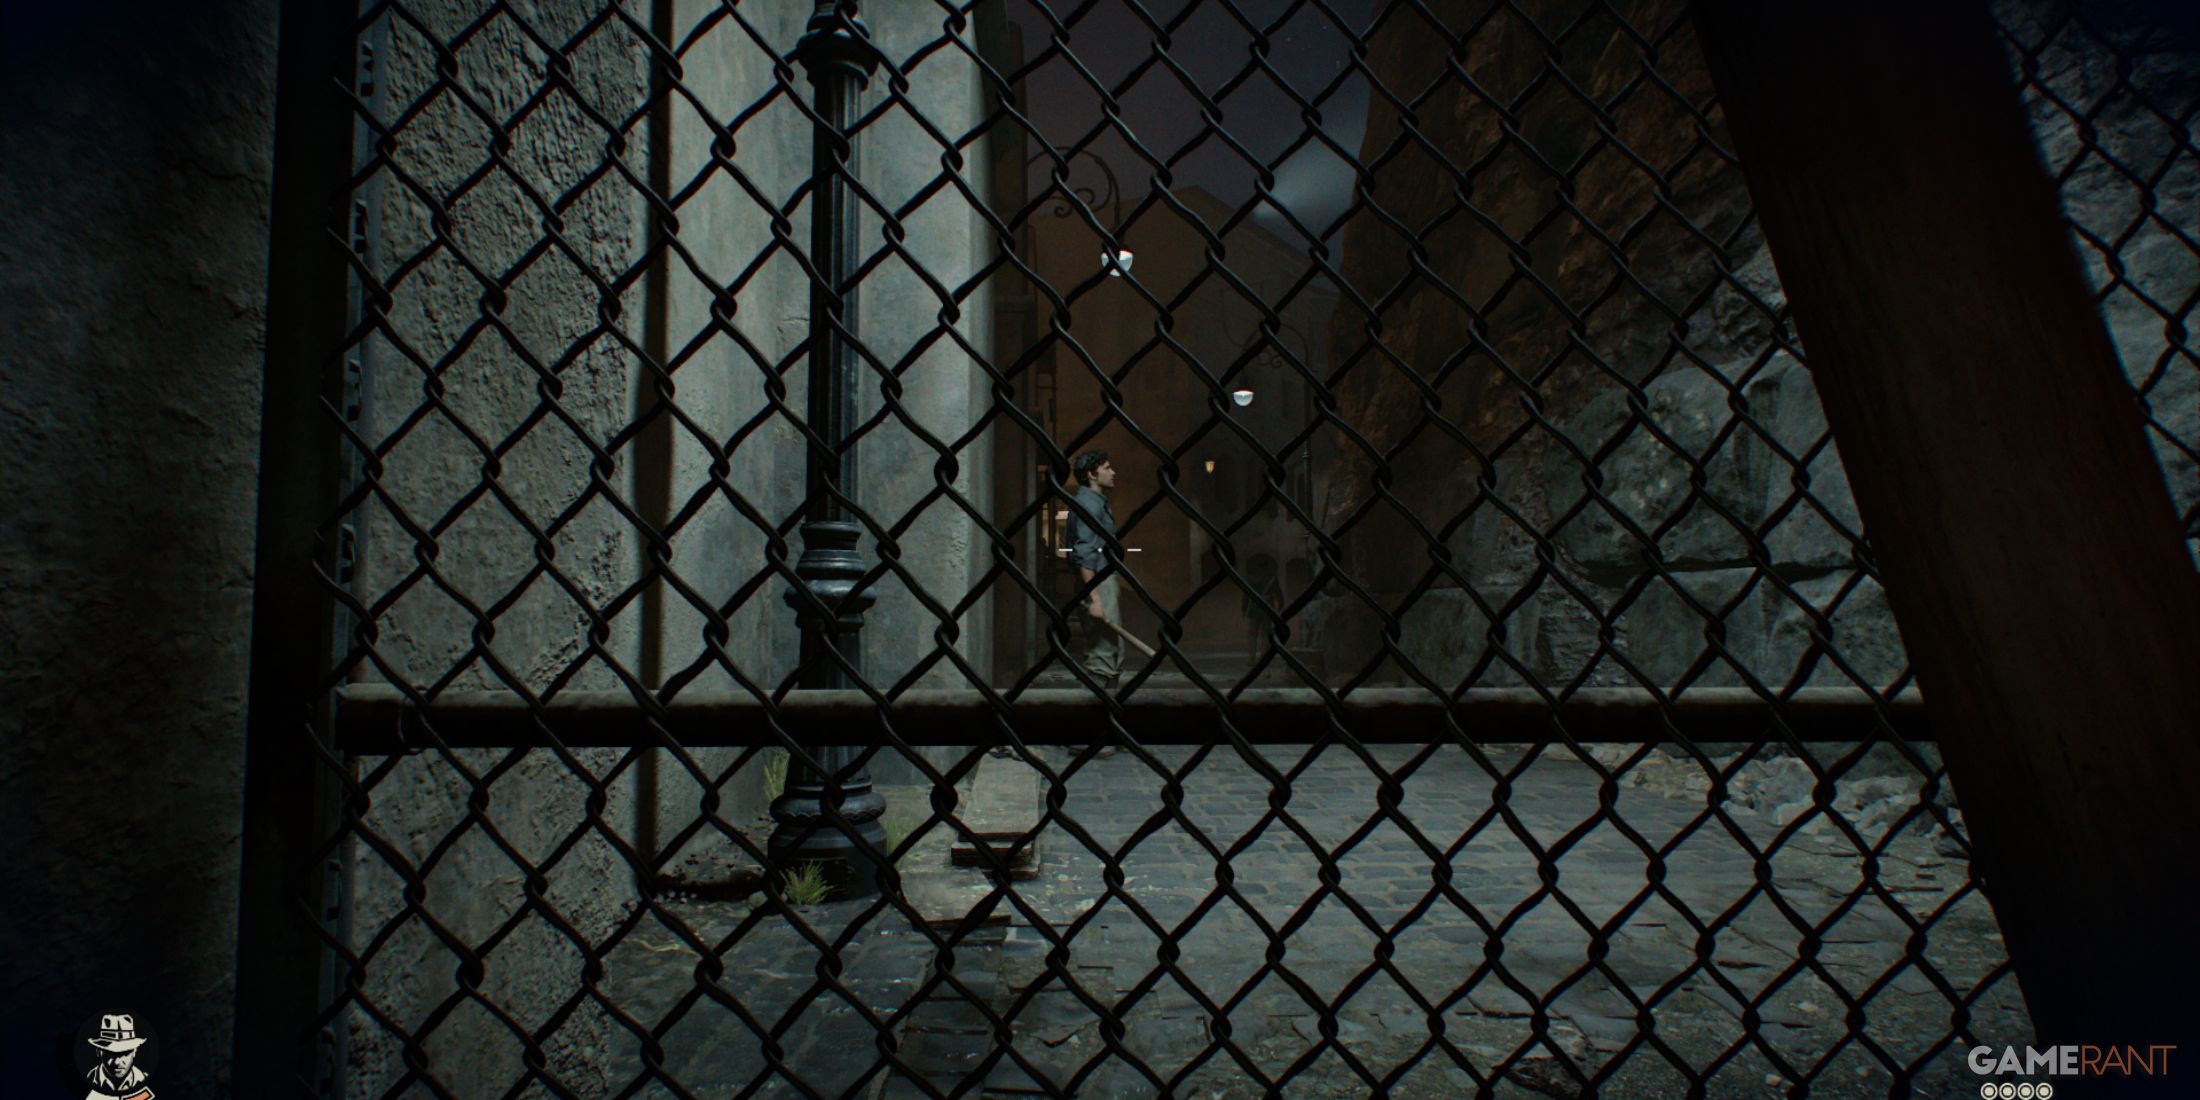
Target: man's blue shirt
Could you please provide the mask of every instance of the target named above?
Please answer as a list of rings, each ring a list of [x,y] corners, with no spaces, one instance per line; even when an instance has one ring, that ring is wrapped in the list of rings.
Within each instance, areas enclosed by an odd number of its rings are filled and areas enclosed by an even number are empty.
[[[1072,559],[1082,568],[1098,574],[1104,569],[1109,557],[1109,539],[1116,534],[1116,524],[1105,494],[1090,486],[1081,486],[1073,496],[1075,504],[1070,510],[1070,522]]]

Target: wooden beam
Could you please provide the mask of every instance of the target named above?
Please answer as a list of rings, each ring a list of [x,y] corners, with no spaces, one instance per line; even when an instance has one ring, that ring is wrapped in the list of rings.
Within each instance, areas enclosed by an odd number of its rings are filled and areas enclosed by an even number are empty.
[[[1694,15],[1725,114],[1918,678],[2036,1027],[2047,1043],[2179,1043],[2191,1055],[2196,957],[2191,876],[2199,861],[2192,787],[2200,768],[2200,585],[2133,398],[2084,278],[1990,21],[1977,3],[1695,1]]]
[[[1226,710],[1194,688],[1139,689],[1112,708],[1084,689],[1027,690],[999,710],[972,690],[905,692],[885,715],[860,691],[795,691],[771,708],[743,691],[688,691],[658,706],[660,727],[685,748],[781,744],[773,722],[808,743],[872,744],[886,728],[913,745],[994,745],[1007,729],[1029,746],[1115,743],[1119,729],[1147,745],[1208,743],[1229,730],[1255,744],[1303,744],[1347,731],[1364,743],[1417,743],[1449,737],[1455,728],[1479,742],[1542,742],[1564,734],[1584,743],[1670,742],[1676,732],[1700,743],[1781,740],[1852,742],[1887,736],[1926,741],[1922,702],[1914,691],[1890,702],[1844,689],[1804,689],[1777,707],[1748,689],[1694,689],[1662,706],[1649,692],[1632,689],[1584,689],[1555,707],[1529,689],[1475,689],[1458,700],[1407,688],[1359,689],[1333,710],[1311,689],[1260,689],[1243,692]],[[433,744],[437,738],[450,747],[506,747],[543,744],[546,729],[568,747],[658,744],[641,703],[625,691],[562,692],[537,710],[509,691],[450,693],[421,709],[387,684],[357,684],[345,689],[336,719],[341,747],[353,752],[384,753]]]

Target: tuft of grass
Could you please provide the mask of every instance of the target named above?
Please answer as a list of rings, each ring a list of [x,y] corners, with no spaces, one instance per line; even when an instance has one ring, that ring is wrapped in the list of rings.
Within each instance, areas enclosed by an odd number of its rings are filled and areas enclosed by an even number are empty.
[[[778,748],[764,749],[763,772],[764,796],[767,802],[776,800],[784,793],[789,761],[787,750]]]
[[[893,854],[914,830],[914,823],[903,817],[890,814],[881,821],[886,837],[884,849],[889,855]],[[907,852],[893,858],[893,863],[896,868],[900,868],[907,857]]]
[[[831,893],[831,888],[820,865],[815,863],[804,863],[783,878],[782,889],[788,903],[803,906],[820,904],[827,900]]]

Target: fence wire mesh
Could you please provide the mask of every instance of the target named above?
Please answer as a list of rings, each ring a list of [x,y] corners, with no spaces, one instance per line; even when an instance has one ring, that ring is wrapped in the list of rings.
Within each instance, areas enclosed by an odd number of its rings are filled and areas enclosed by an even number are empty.
[[[2029,1031],[1936,751],[1895,734],[1916,691],[1682,4],[1668,0],[993,0],[866,5],[860,36],[836,39],[833,3],[369,3],[357,21],[352,329],[331,343],[349,398],[335,411],[352,473],[336,516],[331,693],[401,700],[400,743],[340,755],[349,798],[318,851],[345,868],[346,902],[322,926],[343,977],[318,1023],[342,1042],[332,1079],[353,1096],[686,1095],[1943,1095],[1969,1046]],[[2192,131],[2200,53],[2145,20],[2036,2],[1995,12],[2188,532],[2200,541],[2200,367],[2188,329],[2200,283]],[[1114,474],[1097,575],[1078,571],[1074,456],[1099,448]],[[1354,699],[1429,699],[1441,730],[1420,744],[1384,744]],[[1632,700],[1636,738],[1590,738],[1563,709],[1585,697]],[[975,699],[966,746],[906,735],[915,706]],[[862,720],[823,725],[796,694],[823,685],[864,693]],[[1528,700],[1535,720],[1476,726],[1453,708],[1490,691]],[[1717,700],[1753,715],[1747,736],[1709,739],[1690,701]],[[1312,715],[1280,739],[1236,716],[1255,697]],[[812,560],[824,517],[854,522],[860,559]],[[879,874],[875,895],[822,870],[820,837]],[[805,637],[799,617],[851,611],[869,596],[860,631]],[[1075,738],[1030,715],[1065,698],[1097,715]],[[869,80],[808,66],[836,41],[876,66]],[[677,714],[702,702],[738,729],[684,740]],[[501,748],[479,734],[485,699],[528,735]],[[1846,699],[1845,719],[1800,732],[1803,698]],[[1136,646],[1088,616],[1095,596]]]

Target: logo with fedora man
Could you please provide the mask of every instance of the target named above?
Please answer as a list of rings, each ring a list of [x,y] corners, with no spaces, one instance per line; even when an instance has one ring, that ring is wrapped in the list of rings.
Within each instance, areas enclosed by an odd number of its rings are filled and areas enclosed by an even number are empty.
[[[88,1020],[79,1035],[87,1046],[78,1048],[77,1064],[91,1088],[85,1100],[152,1100],[154,1093],[147,1085],[158,1053],[150,1029],[142,1029],[131,1014],[117,1013],[98,1016],[96,1024]]]

